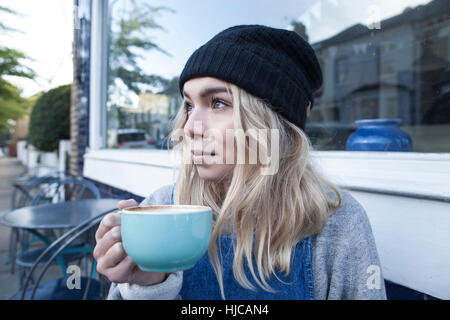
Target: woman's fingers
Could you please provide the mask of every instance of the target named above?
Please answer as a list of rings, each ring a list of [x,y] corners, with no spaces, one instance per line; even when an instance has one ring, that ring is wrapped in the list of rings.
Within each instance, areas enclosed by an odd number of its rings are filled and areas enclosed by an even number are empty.
[[[107,215],[103,218],[95,235],[97,243],[94,249],[93,255],[97,262],[97,271],[107,277],[110,281],[118,283],[128,282],[132,281],[140,284],[147,285],[154,283],[159,283],[165,279],[165,274],[161,273],[142,272],[126,253],[121,240],[121,218],[120,213],[115,212]],[[133,199],[119,201],[118,206],[119,210],[130,207],[138,206],[138,203]]]
[[[106,253],[98,259],[97,264],[97,271],[103,274],[109,269],[113,268],[117,265],[126,257],[127,257],[126,253],[121,242],[117,242],[112,246],[108,249]]]
[[[121,218],[120,213],[116,212],[114,212],[106,215],[102,220],[96,232],[95,237],[96,241],[99,242],[107,232],[111,229],[116,226],[120,226],[121,224]]]
[[[94,249],[93,254],[94,258],[97,260],[99,259],[106,254],[106,253],[112,246],[118,242],[121,242],[121,228],[120,226],[116,226],[112,228],[97,242],[97,243]]]
[[[129,199],[127,200],[123,200],[119,201],[118,206],[119,209],[121,210],[125,208],[138,206],[138,203],[133,199]]]
[[[107,269],[102,272],[98,270],[98,271],[106,276],[111,282],[120,283],[129,282],[134,269],[136,268],[136,264],[133,262],[129,256],[125,256],[120,262],[113,267]]]
[[[112,228],[121,224],[121,220],[120,213],[118,212],[112,212],[114,213],[107,214],[102,220],[99,227],[96,232],[95,237],[97,242]],[[127,200],[122,200],[118,202],[118,206],[119,210],[121,210],[125,208],[130,207],[138,206],[138,203],[133,199],[129,199]]]
[[[167,277],[167,273],[151,272],[146,272],[139,269],[135,262],[134,263],[128,255],[123,260],[112,268],[107,269],[104,275],[108,277],[111,282],[120,283],[132,283],[145,286],[157,284],[163,282]]]

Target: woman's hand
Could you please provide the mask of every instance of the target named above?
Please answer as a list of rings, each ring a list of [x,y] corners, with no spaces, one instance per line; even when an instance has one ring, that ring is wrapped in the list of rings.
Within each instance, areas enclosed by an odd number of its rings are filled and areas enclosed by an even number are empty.
[[[121,218],[119,212],[114,212],[107,215],[103,218],[95,235],[96,241],[96,245],[94,249],[93,255],[97,262],[97,271],[107,277],[111,282],[120,283],[128,283],[142,285],[153,285],[162,282],[166,279],[166,273],[144,272],[134,263],[126,253],[123,246],[121,236]],[[138,203],[133,199],[119,201],[118,208],[121,210],[128,207],[138,206]]]

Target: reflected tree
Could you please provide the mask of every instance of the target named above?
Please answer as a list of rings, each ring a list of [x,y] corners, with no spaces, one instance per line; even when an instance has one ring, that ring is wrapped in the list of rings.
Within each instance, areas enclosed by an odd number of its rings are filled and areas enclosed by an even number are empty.
[[[158,46],[150,37],[151,31],[158,30],[166,30],[154,20],[160,15],[162,11],[167,11],[174,12],[169,8],[160,6],[156,8],[144,2],[133,0],[126,3],[126,7],[115,10],[115,21],[111,21],[112,25],[110,29],[110,43],[109,66],[110,66],[109,81],[110,86],[117,86],[117,79],[130,90],[137,94],[139,94],[143,85],[149,85],[153,87],[165,87],[168,81],[159,75],[147,74],[139,67],[138,60],[143,57],[139,52],[151,50],[156,50],[170,56],[170,54]],[[111,5],[112,7],[117,4],[114,2]],[[124,3],[120,2],[116,5],[121,5]]]
[[[173,120],[174,119],[176,114],[181,106],[183,100],[179,91],[179,85],[178,87],[179,77],[177,76],[169,80],[164,84],[164,88],[157,94],[164,94],[170,97],[169,116],[169,120]]]
[[[108,58],[109,69],[108,92],[109,97],[107,105],[108,109],[108,129],[143,128],[150,134],[151,114],[146,114],[146,124],[142,119],[127,112],[127,107],[133,105],[133,98],[135,101],[141,92],[153,92],[163,90],[169,85],[170,81],[159,75],[146,73],[140,66],[146,52],[156,50],[166,55],[171,56],[168,52],[163,49],[152,39],[155,31],[166,31],[156,20],[163,12],[175,12],[171,9],[163,6],[151,6],[145,1],[134,0],[130,1],[114,0],[109,4],[112,15],[110,19],[109,53]]]

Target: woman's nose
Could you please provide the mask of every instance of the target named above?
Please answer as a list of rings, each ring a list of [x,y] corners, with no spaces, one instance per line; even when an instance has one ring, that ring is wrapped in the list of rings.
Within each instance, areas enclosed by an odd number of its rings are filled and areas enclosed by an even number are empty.
[[[184,127],[184,129],[185,133],[188,137],[193,138],[196,136],[203,136],[205,131],[207,130],[207,120],[205,115],[201,111],[193,110],[189,116],[189,117]]]

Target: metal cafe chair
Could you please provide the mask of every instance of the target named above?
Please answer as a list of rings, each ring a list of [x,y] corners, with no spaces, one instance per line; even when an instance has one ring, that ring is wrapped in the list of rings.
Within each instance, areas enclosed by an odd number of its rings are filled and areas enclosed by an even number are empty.
[[[12,210],[29,204],[33,196],[31,192],[39,185],[45,184],[46,180],[51,179],[61,179],[71,175],[61,171],[58,171],[56,168],[42,165],[31,167],[32,168],[27,168],[21,173],[10,180],[10,184],[12,185],[13,189],[11,196],[11,208]]]
[[[55,167],[43,165],[36,165],[38,166],[31,167],[27,167],[20,173],[13,178],[13,180],[19,180],[17,179],[24,180],[29,180],[37,177],[44,176],[50,176],[50,175],[54,176],[58,171]]]
[[[47,171],[47,175],[39,176],[37,174],[42,167],[35,167],[25,171],[16,177],[10,182],[13,187],[11,198],[11,211],[20,208],[31,205],[31,202],[39,190],[50,184],[59,182],[63,178],[67,176],[66,174],[58,171],[49,171],[49,167],[44,167]],[[11,273],[14,273],[17,252],[17,248],[20,242],[22,248],[26,247],[33,241],[26,232],[17,228],[12,228],[11,230],[9,244],[8,259],[6,263],[11,263]],[[49,199],[40,199],[43,201]]]
[[[47,184],[56,182],[62,179],[56,171],[54,174],[51,174],[37,177],[33,177],[12,181],[13,190],[11,196],[11,210],[12,210],[29,205],[33,199],[35,195],[41,188],[46,186]]]
[[[10,299],[14,300],[18,299],[22,300],[26,299],[47,300],[98,300],[106,297],[106,290],[107,282],[101,275],[97,280],[94,275],[96,263],[92,255],[89,255],[91,262],[90,268],[85,269],[90,272],[79,279],[79,289],[69,285],[71,278],[66,276],[61,278],[42,281],[43,278],[49,267],[62,252],[70,246],[73,242],[87,234],[95,231],[103,216],[117,209],[113,209],[105,212],[80,224],[63,234],[42,252],[33,264],[24,284],[17,294]],[[45,262],[33,286],[29,287],[33,275],[38,269],[38,267],[44,260]]]
[[[52,171],[47,174],[42,176],[20,174],[10,182],[13,188],[11,196],[11,206],[10,204],[11,211],[20,208],[30,205],[32,200],[38,192],[49,184],[57,183],[64,178],[68,176],[65,173],[57,171]],[[28,234],[21,232],[24,231],[17,228],[12,228],[10,235],[8,255],[8,259],[6,263],[11,263],[11,273],[14,273],[15,269],[15,261],[17,253],[17,249],[19,242],[23,247],[30,243],[29,236]],[[49,199],[41,199],[41,201],[49,201]],[[31,172],[38,172],[36,168]],[[25,171],[27,174],[29,171]]]
[[[62,179],[53,181],[39,191],[33,198],[30,205],[36,205],[48,200],[52,203],[55,203],[64,201],[85,199],[92,198],[100,199],[100,193],[96,185],[90,181],[80,177],[69,176]]]
[[[97,187],[91,182],[80,177],[67,177],[61,180],[57,179],[49,181],[45,187],[40,189],[31,201],[32,206],[50,202],[55,203],[72,200],[91,199],[100,199],[100,193]],[[37,248],[29,249],[29,243],[22,244],[22,250],[16,259],[16,263],[19,269],[19,285],[22,286],[28,270],[32,268],[33,264],[40,255],[50,245],[52,240],[58,237],[57,230],[50,230],[50,233],[45,234],[31,230],[26,230],[27,233],[32,234],[37,238],[41,240],[44,244]],[[57,257],[54,262],[59,264],[64,274],[66,264],[71,261],[83,259],[92,249],[85,239],[78,239],[78,243],[72,246],[63,252],[60,257]],[[41,263],[46,262],[44,258]]]

